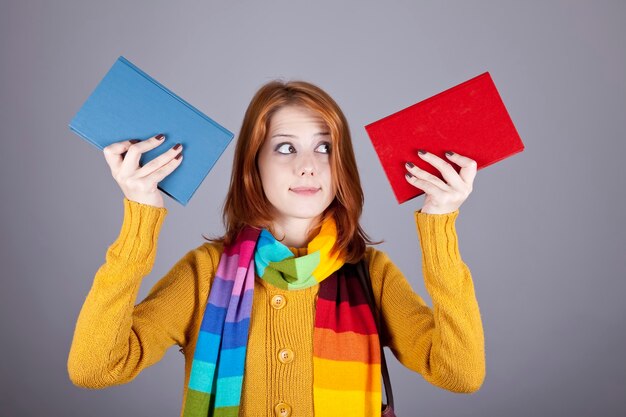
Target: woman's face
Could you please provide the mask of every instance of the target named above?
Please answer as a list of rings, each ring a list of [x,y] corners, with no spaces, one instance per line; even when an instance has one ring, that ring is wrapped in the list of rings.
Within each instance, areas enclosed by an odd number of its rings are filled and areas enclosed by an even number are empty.
[[[326,123],[316,112],[301,106],[286,106],[273,113],[265,141],[260,149],[257,161],[264,192],[274,209],[276,221],[282,222],[297,219],[312,219],[322,214],[334,199],[335,194],[332,188],[330,158],[331,135]]]

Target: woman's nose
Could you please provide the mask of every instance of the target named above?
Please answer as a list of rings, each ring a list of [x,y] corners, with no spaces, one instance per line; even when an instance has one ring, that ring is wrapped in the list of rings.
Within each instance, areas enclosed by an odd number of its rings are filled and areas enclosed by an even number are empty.
[[[302,156],[297,167],[297,173],[302,176],[307,175],[315,175],[317,169],[316,168],[314,158],[309,156]]]

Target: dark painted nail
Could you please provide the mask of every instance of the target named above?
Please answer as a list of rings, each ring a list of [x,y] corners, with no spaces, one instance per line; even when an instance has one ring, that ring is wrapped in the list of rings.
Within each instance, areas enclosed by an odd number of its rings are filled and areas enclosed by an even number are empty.
[[[411,162],[406,162],[406,166],[410,168],[413,168],[414,166],[415,165]]]
[[[419,148],[418,153],[422,154],[426,154],[426,151],[422,150],[424,149],[420,149]]]
[[[414,176],[412,175],[411,174],[407,172],[406,174],[405,172],[405,177],[408,179],[410,179]]]
[[[449,156],[453,155],[453,152],[449,151],[444,152],[447,153],[445,154]]]
[[[140,140],[138,139],[134,139],[129,141],[132,145],[133,144],[140,142]]]
[[[173,148],[175,150],[179,149],[181,146],[181,144],[180,143],[176,144]]]
[[[158,140],[162,140],[165,136],[162,134],[160,134],[156,136],[157,141]]]
[[[178,154],[178,155],[174,158],[178,160],[182,158],[182,152]]]

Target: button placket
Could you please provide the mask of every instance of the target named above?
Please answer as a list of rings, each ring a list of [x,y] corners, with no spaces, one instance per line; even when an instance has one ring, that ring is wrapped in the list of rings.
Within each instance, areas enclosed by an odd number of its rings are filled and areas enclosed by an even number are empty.
[[[286,297],[280,294],[275,294],[272,298],[270,303],[273,308],[277,310],[279,310],[283,308],[286,304]]]
[[[278,356],[279,361],[285,364],[292,362],[294,358],[294,353],[291,349],[285,348],[284,348],[279,351]]]
[[[275,415],[278,417],[289,417],[291,414],[291,406],[288,404],[284,402],[279,402],[275,407]]]

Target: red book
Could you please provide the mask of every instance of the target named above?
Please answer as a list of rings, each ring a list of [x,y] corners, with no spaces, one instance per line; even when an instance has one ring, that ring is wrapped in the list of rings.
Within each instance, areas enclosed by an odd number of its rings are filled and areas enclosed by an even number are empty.
[[[368,134],[398,201],[400,204],[424,193],[421,189],[414,187],[405,180],[405,162],[410,162],[445,181],[438,169],[418,156],[417,151],[421,148],[449,162],[458,173],[461,169],[444,155],[449,150],[468,157],[476,161],[478,170],[524,150],[524,146],[489,73],[486,72],[467,81],[365,126]]]

